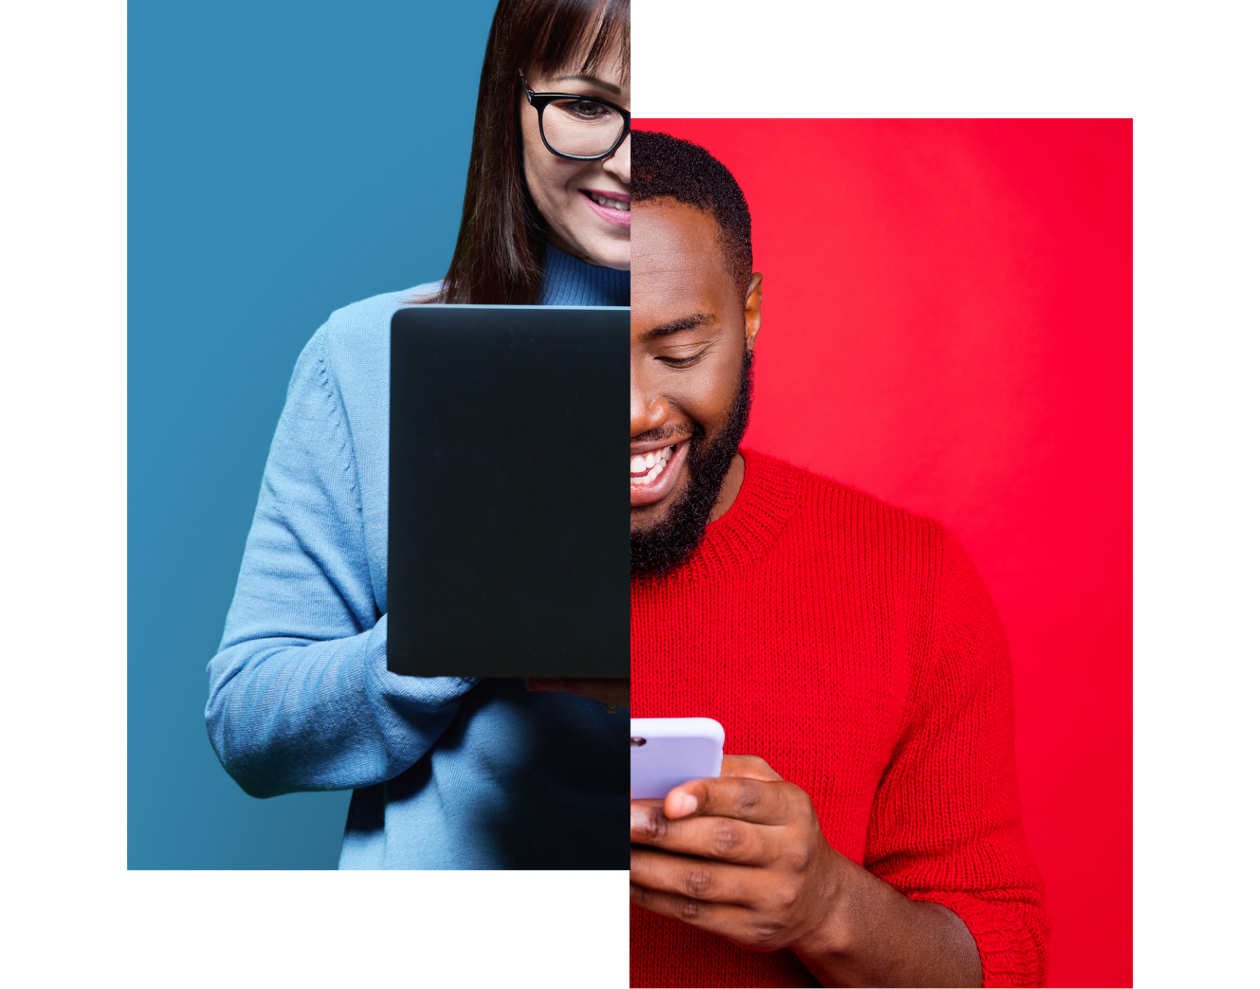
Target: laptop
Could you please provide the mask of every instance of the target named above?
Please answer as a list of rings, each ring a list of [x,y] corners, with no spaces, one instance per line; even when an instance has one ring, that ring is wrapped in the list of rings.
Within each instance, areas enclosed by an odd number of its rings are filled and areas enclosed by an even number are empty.
[[[630,676],[628,540],[624,444],[629,308],[426,305],[399,310],[391,328],[387,666],[394,673],[418,676],[505,677],[626,677]]]

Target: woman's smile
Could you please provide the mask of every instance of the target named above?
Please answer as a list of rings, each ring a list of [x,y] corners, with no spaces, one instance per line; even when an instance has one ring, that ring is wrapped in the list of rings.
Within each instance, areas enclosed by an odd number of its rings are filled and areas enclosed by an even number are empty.
[[[591,207],[601,218],[614,225],[627,227],[631,224],[630,211],[630,197],[628,193],[613,192],[608,190],[592,191],[594,190],[581,190],[591,203]]]

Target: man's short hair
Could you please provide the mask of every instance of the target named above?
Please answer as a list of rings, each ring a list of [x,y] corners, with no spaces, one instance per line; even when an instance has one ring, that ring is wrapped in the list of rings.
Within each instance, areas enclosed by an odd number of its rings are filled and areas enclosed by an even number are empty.
[[[631,195],[633,204],[638,205],[669,198],[714,216],[722,232],[722,248],[727,269],[735,280],[740,299],[744,298],[752,273],[751,218],[743,192],[729,170],[701,146],[660,132],[634,130],[632,136],[631,171]]]

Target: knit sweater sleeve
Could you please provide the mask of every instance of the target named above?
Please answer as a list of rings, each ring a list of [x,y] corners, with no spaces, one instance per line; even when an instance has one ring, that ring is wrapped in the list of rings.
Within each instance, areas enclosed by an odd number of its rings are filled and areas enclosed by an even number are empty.
[[[1045,945],[1048,931],[1041,878],[1028,853],[1022,828],[1014,758],[1012,673],[1007,644],[996,611],[979,575],[956,540],[946,535],[933,604],[932,654],[915,677],[898,746],[877,793],[868,830],[866,868],[911,898],[934,901],[952,909],[966,923],[978,946],[986,986],[1041,986],[1047,977]]]
[[[383,782],[408,768],[426,753],[457,713],[460,698],[475,684],[475,679],[402,677],[386,670],[387,615],[377,613],[348,419],[328,360],[327,326],[315,335],[298,360],[266,465],[261,492],[219,653],[208,664],[210,694],[205,714],[210,740],[223,765],[248,794],[264,797],[295,791],[355,788]]]

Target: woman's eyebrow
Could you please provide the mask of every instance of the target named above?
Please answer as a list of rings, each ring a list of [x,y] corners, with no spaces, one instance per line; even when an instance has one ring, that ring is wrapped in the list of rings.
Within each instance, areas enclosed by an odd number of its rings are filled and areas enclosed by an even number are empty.
[[[654,327],[647,335],[651,338],[659,338],[700,326],[714,324],[719,318],[713,313],[695,313],[688,316]]]
[[[621,95],[621,89],[617,86],[599,79],[595,77],[583,74],[573,74],[557,77],[554,81],[558,82],[572,80],[581,81],[602,88],[615,95]]]

